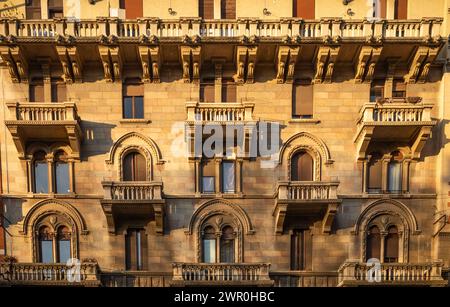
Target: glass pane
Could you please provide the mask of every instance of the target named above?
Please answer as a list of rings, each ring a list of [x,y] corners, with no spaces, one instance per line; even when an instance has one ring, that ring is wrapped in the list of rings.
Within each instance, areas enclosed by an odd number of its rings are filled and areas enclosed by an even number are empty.
[[[401,164],[397,162],[391,162],[390,164],[389,162],[388,181],[388,190],[391,192],[400,192],[401,190]]]
[[[52,263],[54,262],[53,257],[53,241],[49,240],[42,240],[40,241],[41,261],[43,263]]]
[[[203,189],[203,193],[214,193],[215,191],[215,182],[214,177],[203,177],[202,179]]]
[[[55,171],[56,179],[56,193],[61,194],[71,193],[70,192],[70,188],[69,171],[69,167],[68,163],[64,163],[58,162],[55,167],[56,167]]]
[[[59,262],[62,263],[67,263],[67,260],[71,258],[71,245],[70,240],[59,240],[58,242]]]
[[[35,165],[35,193],[47,193],[49,192],[48,185],[48,166],[46,162],[36,162]]]
[[[133,118],[132,100],[132,97],[124,97],[123,100],[123,118],[128,119]]]
[[[235,167],[234,162],[223,162],[222,166],[223,168],[223,192],[226,193],[231,193],[235,192]]]
[[[204,239],[203,242],[203,262],[208,263],[212,263],[216,262],[216,243],[215,239]]]
[[[136,96],[135,98],[134,96],[135,103],[134,108],[135,106],[134,114],[134,118],[136,118],[140,119],[144,118],[144,106],[143,97],[141,96]]]
[[[220,258],[221,262],[226,263],[234,263],[234,240],[229,240],[221,239],[220,245],[221,243],[220,250]]]

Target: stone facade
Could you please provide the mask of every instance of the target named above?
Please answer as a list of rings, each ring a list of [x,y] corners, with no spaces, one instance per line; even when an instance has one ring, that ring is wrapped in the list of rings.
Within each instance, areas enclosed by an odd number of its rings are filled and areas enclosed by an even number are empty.
[[[366,263],[366,233],[377,216],[387,216],[401,230],[398,262],[404,265],[426,264],[440,271],[450,266],[449,152],[447,144],[449,108],[449,75],[447,71],[448,1],[408,0],[406,28],[421,27],[418,31],[396,30],[388,35],[389,26],[400,24],[394,18],[392,1],[387,0],[387,20],[383,22],[361,21],[371,14],[365,0],[355,0],[346,6],[340,1],[315,0],[315,15],[322,32],[309,36],[301,28],[294,35],[294,28],[303,22],[293,17],[291,0],[278,0],[266,7],[261,0],[249,7],[247,1],[236,0],[236,32],[201,32],[197,1],[171,1],[176,15],[168,13],[167,1],[144,1],[143,16],[158,16],[161,21],[123,21],[112,18],[96,18],[109,15],[106,0],[93,4],[83,0],[78,8],[65,1],[64,15],[82,18],[73,25],[69,19],[44,21],[49,15],[42,13],[42,23],[26,21],[25,5],[21,5],[0,21],[1,90],[0,143],[2,200],[5,217],[5,245],[0,238],[0,250],[22,263],[38,263],[40,258],[36,238],[43,217],[55,215],[56,223],[65,216],[72,227],[72,256],[86,262],[97,260],[101,282],[108,286],[121,285],[121,276],[132,276],[129,285],[168,286],[185,277],[174,269],[174,263],[196,264],[202,262],[202,221],[211,216],[229,216],[233,218],[237,235],[236,263],[261,264],[257,269],[265,285],[269,277],[276,286],[335,286],[342,283],[338,273],[352,266],[350,262]],[[208,76],[217,79],[239,78],[240,51],[244,50],[245,78],[237,83],[236,104],[253,104],[252,120],[280,123],[280,156],[274,167],[268,167],[264,157],[235,159],[240,168],[240,193],[207,195],[199,192],[199,161],[179,152],[187,145],[187,103],[200,101],[200,85]],[[392,88],[392,78],[406,79],[406,97],[421,97],[421,103],[432,106],[428,120],[406,125],[415,131],[405,143],[409,128],[391,127],[384,140],[382,129],[364,135],[370,149],[380,136],[382,148],[403,151],[408,161],[407,187],[399,193],[367,194],[364,177],[368,153],[357,138],[359,124],[372,127],[361,119],[361,110],[369,101],[371,87],[370,78],[386,80],[385,92]],[[62,124],[55,118],[25,121],[18,114],[31,105],[29,88],[34,77],[43,77],[46,102],[50,102],[52,78],[61,78],[66,85],[66,101],[74,104],[76,115]],[[71,194],[33,194],[33,146],[46,151],[46,160],[53,161],[56,148],[67,148],[71,170],[70,174]],[[290,182],[291,157],[299,149],[313,151],[315,182],[322,186],[338,182],[335,197],[295,199],[282,197],[281,182]],[[123,182],[123,160],[127,151],[136,150],[146,157],[148,179],[152,196],[139,199],[115,198],[110,189]],[[125,239],[128,228],[145,227],[147,246],[143,272],[126,272]],[[138,120],[123,119],[123,83],[128,79],[143,80],[144,117]],[[292,118],[293,79],[313,79],[313,117],[306,119]],[[291,235],[296,228],[309,229],[311,262],[308,270],[291,270]],[[368,77],[363,54],[368,47],[376,70]],[[81,31],[84,20],[98,28],[92,36]],[[280,31],[263,35],[264,21]],[[293,75],[279,67],[290,64],[294,58]],[[253,80],[248,74],[250,62],[255,64]],[[361,66],[366,80],[356,80]],[[167,33],[170,26],[169,18],[178,32]],[[252,20],[258,20],[258,30],[252,30]],[[43,111],[53,106],[37,103]],[[110,1],[111,8],[118,8],[118,1]],[[183,69],[186,62],[190,66],[187,76]],[[413,70],[417,64],[421,67],[418,74]],[[180,18],[191,19],[186,26]],[[317,80],[319,69],[326,70]],[[290,26],[284,28],[282,17]],[[354,24],[356,30],[345,32]],[[264,264],[271,264],[266,273]],[[199,64],[199,76],[194,73]],[[266,8],[272,15],[263,14]]]

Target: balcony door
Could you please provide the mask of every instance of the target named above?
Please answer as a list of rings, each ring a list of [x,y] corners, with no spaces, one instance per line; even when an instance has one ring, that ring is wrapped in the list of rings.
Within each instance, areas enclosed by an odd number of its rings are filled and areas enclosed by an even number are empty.
[[[133,152],[126,155],[123,161],[123,181],[146,181],[146,162],[145,157],[141,154],[137,152]]]
[[[294,0],[293,5],[293,16],[298,18],[309,19],[315,19],[315,0]]]
[[[221,0],[221,18],[224,19],[236,19],[236,0]]]
[[[310,154],[302,151],[295,154],[294,155],[291,160],[291,181],[313,181],[313,172],[314,166],[313,168],[314,161]]]
[[[199,16],[204,19],[214,19],[214,0],[199,0]]]
[[[124,9],[125,11],[125,18],[128,19],[136,19],[142,17],[143,17],[143,0],[120,0],[120,4],[119,5],[120,9]]]
[[[41,0],[30,0],[26,2],[26,19],[34,20],[43,18],[42,17],[41,12]]]
[[[394,19],[398,19],[402,20],[407,19],[408,0],[395,0],[394,3]]]

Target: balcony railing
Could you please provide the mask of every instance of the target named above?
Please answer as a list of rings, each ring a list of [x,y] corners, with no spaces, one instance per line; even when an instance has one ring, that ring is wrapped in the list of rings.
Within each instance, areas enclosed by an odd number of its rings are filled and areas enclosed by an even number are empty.
[[[378,273],[374,266],[363,263],[347,261],[339,269],[339,286],[352,285],[366,285],[370,284],[374,285],[378,284],[421,285],[445,285],[445,282],[442,277],[442,262],[438,261],[434,262],[413,264],[407,263],[381,263]]]
[[[253,113],[254,103],[208,103],[186,102],[187,116],[187,122],[228,122],[253,121]]]
[[[315,20],[305,20],[294,18],[287,18],[276,20],[247,19],[243,18],[235,20],[203,20],[199,18],[184,18],[169,20],[154,18],[142,18],[134,20],[122,20],[115,18],[100,17],[94,20],[83,20],[75,21],[67,19],[37,20],[1,19],[0,24],[0,35],[6,36],[10,35],[20,37],[52,37],[58,35],[78,37],[91,37],[115,35],[121,37],[131,37],[138,38],[142,35],[161,37],[175,37],[194,36],[198,35],[204,37],[239,37],[243,36],[274,37],[299,36],[303,38],[332,37],[339,36],[343,38],[365,38],[369,37],[390,38],[413,38],[438,37],[441,33],[442,18],[429,18],[418,20],[344,20],[339,18]]]
[[[70,284],[75,286],[80,284],[83,285],[99,285],[98,266],[96,262],[85,262],[80,264],[80,282],[76,282],[76,275],[72,275],[73,279],[68,278],[69,274],[69,267],[65,264],[24,263],[0,263],[0,284],[39,284],[43,285],[47,284],[52,285],[65,284]],[[77,274],[76,270],[74,274]]]
[[[207,284],[228,283],[244,283],[251,284],[266,283],[271,284],[272,282],[269,277],[270,264],[264,263],[251,264],[241,263],[173,263],[173,284],[183,283],[183,282],[192,284],[199,283]]]
[[[338,278],[338,273],[335,271],[324,272],[308,271],[270,271],[270,277],[274,282],[274,287],[336,287]]]
[[[79,119],[77,113],[77,109],[75,103],[68,102],[64,103],[8,103],[7,105],[10,111],[11,118],[9,119],[14,120],[32,122],[34,121],[39,122],[62,121],[76,121]]]
[[[278,200],[303,200],[307,201],[312,200],[337,200],[337,189],[340,183],[336,182],[314,182],[292,181],[287,182],[279,182],[277,190],[278,192]]]
[[[102,183],[104,190],[105,195],[104,196],[104,200],[115,200],[134,201],[157,200],[162,200],[162,182],[125,181],[122,182],[104,182]]]
[[[172,272],[159,272],[137,271],[122,271],[120,272],[101,272],[101,282],[102,286],[107,287],[169,287],[172,279]]]
[[[432,104],[426,104],[421,102],[421,99],[413,97],[415,98],[385,99],[378,102],[365,104],[361,109],[358,124],[364,124],[369,123],[374,124],[399,123],[430,122],[431,120],[431,110],[433,106]]]

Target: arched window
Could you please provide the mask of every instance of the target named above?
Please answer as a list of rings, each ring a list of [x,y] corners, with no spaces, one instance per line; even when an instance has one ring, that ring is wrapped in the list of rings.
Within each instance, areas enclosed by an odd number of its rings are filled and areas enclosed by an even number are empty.
[[[39,230],[38,234],[39,250],[39,261],[43,263],[53,263],[54,261],[53,239],[54,236],[49,226],[42,226]]]
[[[375,258],[381,260],[380,258],[381,244],[381,238],[379,228],[376,226],[372,226],[369,230],[367,236],[366,256],[366,260],[373,258]]]
[[[388,191],[392,193],[398,193],[402,191],[402,165],[401,161],[403,160],[403,156],[402,155],[399,151],[392,152],[392,156],[391,160],[388,165]]]
[[[367,180],[368,183],[367,190],[368,193],[380,193],[382,189],[382,165],[381,154],[377,153],[372,153],[370,159],[368,163]]]
[[[399,239],[398,230],[396,226],[390,226],[388,230],[388,233],[385,239],[385,249],[384,262],[394,263],[392,262],[398,262],[399,256]]]
[[[56,262],[63,263],[67,263],[67,260],[71,258],[71,233],[68,227],[64,226],[62,226],[58,228],[57,235],[57,255],[58,261]]]
[[[227,263],[234,263],[235,261],[235,234],[234,229],[230,226],[226,226],[222,229],[222,233],[220,239],[220,262]]]
[[[314,161],[312,157],[306,152],[301,152],[295,153],[291,160],[291,181],[313,181]]]
[[[207,226],[203,231],[202,245],[203,251],[203,262],[206,263],[215,263],[216,261],[216,237],[214,227],[210,226]]]
[[[49,170],[48,163],[45,157],[46,156],[44,152],[39,152],[34,155],[34,161],[33,165],[34,173],[34,192],[37,193],[45,193],[45,194],[49,193]]]
[[[67,156],[65,152],[61,151],[55,155],[55,177],[56,193],[61,194],[66,194],[71,192],[70,189],[69,162],[68,164],[67,160]]]
[[[133,152],[126,155],[123,161],[123,181],[147,181],[146,170],[146,161],[143,155],[137,152]]]

